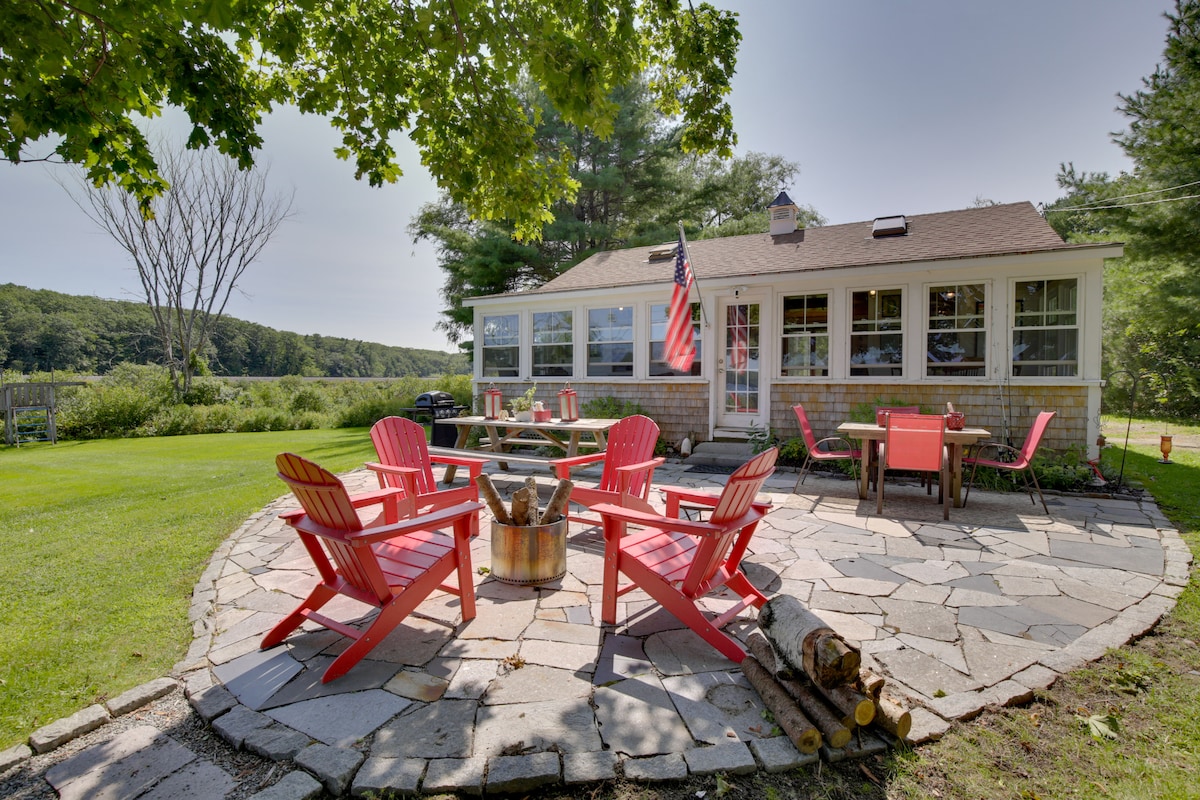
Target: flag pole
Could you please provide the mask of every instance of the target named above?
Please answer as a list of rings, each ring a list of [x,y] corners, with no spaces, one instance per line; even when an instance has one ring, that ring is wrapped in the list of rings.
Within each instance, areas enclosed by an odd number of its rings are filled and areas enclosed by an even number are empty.
[[[692,279],[692,283],[696,291],[698,300],[700,305],[702,325],[706,328],[710,327],[705,310],[704,304],[700,290],[694,261],[692,261],[686,238],[682,221],[680,219],[677,223],[680,242],[684,249],[684,255],[689,265],[691,265]]]

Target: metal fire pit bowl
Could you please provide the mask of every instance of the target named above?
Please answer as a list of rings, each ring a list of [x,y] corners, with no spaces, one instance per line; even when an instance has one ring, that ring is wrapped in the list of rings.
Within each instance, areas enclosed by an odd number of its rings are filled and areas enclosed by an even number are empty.
[[[533,585],[555,580],[564,576],[566,571],[566,539],[568,528],[568,519],[564,516],[555,522],[541,525],[521,526],[502,524],[493,519],[491,525],[491,574],[502,582],[519,585]]]

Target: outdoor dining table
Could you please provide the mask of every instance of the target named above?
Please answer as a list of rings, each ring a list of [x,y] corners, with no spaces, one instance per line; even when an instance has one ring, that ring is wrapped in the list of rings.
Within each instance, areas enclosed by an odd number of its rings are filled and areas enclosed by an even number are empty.
[[[519,422],[514,420],[490,419],[480,416],[461,416],[435,420],[435,425],[454,425],[458,428],[454,449],[470,455],[480,456],[499,462],[502,469],[507,467],[506,461],[550,461],[544,458],[521,456],[506,459],[501,456],[510,452],[513,446],[551,446],[563,449],[565,457],[577,456],[581,447],[604,451],[607,445],[606,433],[619,419],[580,419],[569,422],[557,419],[541,422]],[[469,433],[473,427],[482,427],[487,433],[487,439],[481,439],[478,448],[468,450]],[[456,470],[455,465],[448,465],[443,480],[447,485],[453,480]]]
[[[945,429],[945,440],[951,473],[949,489],[955,508],[962,507],[961,495],[962,477],[962,461],[965,447],[991,438],[991,431],[976,427],[966,427],[961,430]],[[871,423],[845,422],[838,426],[837,432],[846,437],[864,442],[862,467],[860,471],[859,494],[860,499],[867,499],[872,465],[875,460],[878,443],[884,440],[886,433],[886,427]]]

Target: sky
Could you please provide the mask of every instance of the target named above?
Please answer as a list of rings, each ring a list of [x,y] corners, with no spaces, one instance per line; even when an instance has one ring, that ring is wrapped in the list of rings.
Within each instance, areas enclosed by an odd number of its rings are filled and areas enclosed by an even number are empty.
[[[1161,59],[1172,0],[710,0],[713,5],[737,11],[743,36],[731,98],[739,155],[757,152],[779,155],[800,165],[799,177],[787,189],[794,202],[813,207],[832,224],[966,208],[979,198],[999,202],[1051,202],[1062,195],[1055,180],[1060,164],[1072,161],[1079,170],[1117,174],[1132,167],[1110,135],[1127,127],[1116,95],[1137,91]],[[442,276],[432,246],[413,243],[406,229],[423,204],[437,199],[437,189],[407,138],[395,142],[405,174],[397,183],[376,189],[354,179],[352,165],[332,155],[339,138],[326,121],[283,108],[266,118],[261,163],[269,165],[272,189],[294,196],[292,214],[243,278],[225,313],[280,330],[439,350],[454,349],[434,327],[439,317]],[[68,167],[26,163],[0,169],[0,282],[110,299],[141,300],[138,278],[128,256],[87,218],[56,180]]]

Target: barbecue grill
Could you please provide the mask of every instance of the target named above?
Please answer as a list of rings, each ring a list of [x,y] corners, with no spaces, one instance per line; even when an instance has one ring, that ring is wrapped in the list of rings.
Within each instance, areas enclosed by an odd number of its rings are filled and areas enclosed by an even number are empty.
[[[414,401],[413,411],[419,414],[428,414],[433,420],[455,418],[468,407],[456,405],[453,397],[450,393],[442,391],[433,391],[420,394]],[[456,427],[451,425],[438,425],[434,424],[430,443],[436,446],[453,447],[456,440]]]

